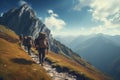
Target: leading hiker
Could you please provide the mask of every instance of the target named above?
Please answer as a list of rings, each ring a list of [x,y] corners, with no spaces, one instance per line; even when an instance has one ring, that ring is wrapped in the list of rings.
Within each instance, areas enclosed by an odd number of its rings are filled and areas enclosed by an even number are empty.
[[[35,46],[38,51],[39,55],[39,62],[43,67],[43,65],[45,58],[45,54],[47,53],[48,54],[49,45],[48,42],[46,35],[46,33],[40,32],[38,38],[35,39]],[[47,52],[46,50],[47,48]]]

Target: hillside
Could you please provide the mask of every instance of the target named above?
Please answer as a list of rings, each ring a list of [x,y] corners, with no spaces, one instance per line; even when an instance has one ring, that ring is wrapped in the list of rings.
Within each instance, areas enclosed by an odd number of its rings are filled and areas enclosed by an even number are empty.
[[[49,59],[51,64],[52,62],[52,66],[58,68],[56,69],[60,72],[63,71],[67,72],[71,74],[73,74],[77,76],[77,80],[83,80],[81,79],[88,80],[113,80],[111,79],[108,77],[107,77],[101,72],[96,69],[90,65],[86,64],[79,64],[72,60],[67,58],[62,55],[53,53],[54,52],[50,52],[48,56],[47,57],[48,61]],[[83,61],[85,60],[80,60]]]
[[[46,71],[32,60],[32,58],[25,53],[18,44],[18,37],[14,32],[9,29],[4,28],[6,27],[0,26],[0,43],[3,43],[0,46],[0,55],[1,53],[0,60],[0,77],[4,79],[5,80],[29,80],[50,80],[50,78],[46,73]],[[90,79],[97,80],[112,80],[108,77],[107,77],[101,72],[96,69],[91,65],[89,64],[81,58],[78,57],[79,61],[80,62],[78,63],[77,63],[68,57],[62,54],[55,54],[55,53],[50,51],[48,55],[47,54],[47,59],[51,64],[52,66],[57,68],[59,72],[60,71],[66,71],[72,74],[74,74],[78,76],[78,78],[77,80],[81,79],[82,77],[86,80],[92,80]],[[78,64],[80,63],[81,61],[81,64]],[[77,60],[77,57],[76,58]]]
[[[73,42],[75,41],[77,42],[78,40],[78,44],[75,44],[74,49],[74,51],[80,55],[89,62],[96,67],[106,73],[113,77],[117,80],[119,80],[119,78],[118,74],[120,74],[120,69],[119,71],[120,63],[119,65],[120,61],[120,53],[119,55],[120,49],[120,43],[119,41],[120,37],[119,35],[115,36],[111,36],[102,34],[98,34],[96,35],[84,36],[84,37],[82,36],[74,40]],[[72,42],[71,45],[73,44],[74,45]]]
[[[13,8],[5,12],[4,12],[3,16],[0,16],[0,24],[4,25],[11,29],[15,31],[18,35],[23,34],[24,36],[29,35],[33,37],[34,40],[37,36],[38,37],[39,34],[37,33],[41,32],[45,32],[47,35],[47,36],[49,43],[50,50],[56,53],[61,53],[69,57],[71,57],[72,60],[73,57],[71,56],[75,55],[76,57],[76,53],[75,53],[70,49],[63,44],[62,44],[58,41],[53,38],[51,32],[51,31],[38,17],[35,13],[34,9],[33,9],[27,4],[25,4],[17,8]]]
[[[49,41],[49,44],[50,44],[50,49],[52,53],[55,53],[56,56],[53,57],[52,59],[54,63],[54,60],[56,61],[58,59],[59,60],[59,58],[57,56],[59,56],[59,54],[62,55],[63,57],[65,57],[65,60],[62,61],[60,64],[62,65],[59,65],[59,66],[63,66],[63,64],[61,64],[61,63],[64,63],[64,61],[66,61],[66,58],[69,59],[70,61],[65,62],[64,66],[67,66],[67,68],[69,68],[69,70],[74,70],[75,72],[80,73],[78,75],[81,75],[81,71],[83,71],[82,74],[84,74],[84,76],[83,76],[84,78],[89,80],[89,79],[97,79],[98,80],[102,79],[102,80],[110,80],[106,76],[104,76],[104,74],[102,74],[102,72],[98,71],[96,68],[93,67],[92,65],[88,63],[87,61],[84,60],[79,55],[72,51],[70,48],[67,47],[64,44],[61,44],[62,43],[56,40],[52,37],[52,34],[50,33],[51,31],[48,29],[48,27],[46,27],[46,25],[37,17],[37,15],[35,14],[34,10],[27,4],[22,5],[21,7],[18,7],[18,8],[14,8],[7,11],[3,14],[3,16],[0,17],[0,24],[7,26],[9,28],[15,31],[17,34],[29,35],[32,36],[35,39],[38,35],[39,32],[45,32],[46,33]],[[72,66],[72,64],[74,64],[74,63],[78,65],[80,65],[80,67],[77,68],[77,67],[75,67],[76,65],[75,66],[74,65]],[[48,58],[51,60],[51,57],[52,55],[50,55]],[[81,66],[83,66],[84,68],[81,69]],[[8,38],[4,38],[8,40]],[[6,35],[3,37],[8,36]],[[66,64],[69,64],[69,65],[66,65]],[[92,72],[95,74],[92,74]],[[12,37],[11,39],[13,39]],[[71,63],[70,61],[72,61]],[[68,62],[70,62],[70,64]],[[72,67],[70,67],[71,65]],[[81,70],[79,71],[79,69]],[[13,41],[13,40],[10,40]],[[58,64],[59,62],[57,63]],[[73,62],[75,62],[73,63]],[[16,42],[17,42],[17,41]],[[54,55],[54,54],[53,54]],[[63,59],[63,58],[62,58]],[[69,67],[70,67],[70,68]],[[78,72],[77,71],[78,71]],[[96,74],[96,75],[95,75]],[[78,80],[79,80],[79,79]]]
[[[33,9],[27,4],[25,4],[17,8],[13,8],[7,11],[3,14],[4,15],[0,17],[0,24],[5,25],[9,28],[13,30],[18,34],[23,34],[24,36],[26,35],[30,35],[34,38],[36,38],[39,32],[44,32],[48,35],[47,36],[49,42],[50,50],[55,53],[57,54],[61,54],[66,56],[67,57],[68,57],[73,60],[79,63],[79,64],[88,64],[87,62],[83,61],[81,61],[81,59],[79,55],[78,55],[69,48],[67,47],[63,44],[57,40],[53,38],[51,33],[49,32],[51,32],[45,24],[39,19],[37,15],[35,15],[35,13]],[[89,65],[85,65],[87,66]]]
[[[21,48],[20,46],[19,48],[18,41],[18,37],[14,32],[9,29],[4,28],[6,27],[0,26],[0,79],[7,80],[51,80],[51,78],[47,75],[45,70],[33,61],[30,56],[27,55]]]

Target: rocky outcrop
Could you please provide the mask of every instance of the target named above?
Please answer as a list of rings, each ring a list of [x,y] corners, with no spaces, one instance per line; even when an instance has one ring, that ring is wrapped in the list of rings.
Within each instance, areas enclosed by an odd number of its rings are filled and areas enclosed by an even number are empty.
[[[39,34],[37,33],[42,31],[47,33],[48,36],[50,34],[50,30],[44,25],[46,24],[43,24],[41,20],[38,19],[35,13],[29,5],[25,4],[23,5],[19,8],[15,8],[11,9],[3,14],[2,18],[1,16],[0,24],[7,26],[11,29],[13,30],[18,34],[30,35],[34,37],[35,37]]]

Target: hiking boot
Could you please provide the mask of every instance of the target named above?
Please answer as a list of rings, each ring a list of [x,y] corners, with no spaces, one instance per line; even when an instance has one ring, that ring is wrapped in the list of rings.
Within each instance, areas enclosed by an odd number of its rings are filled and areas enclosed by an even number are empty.
[[[43,63],[40,65],[43,66]]]
[[[40,64],[41,64],[41,62],[37,63]]]

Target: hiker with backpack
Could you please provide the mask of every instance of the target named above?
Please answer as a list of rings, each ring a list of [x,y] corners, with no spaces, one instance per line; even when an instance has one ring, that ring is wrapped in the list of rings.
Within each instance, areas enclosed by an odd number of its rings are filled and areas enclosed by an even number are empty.
[[[43,67],[43,65],[45,58],[46,49],[47,49],[47,53],[48,53],[49,45],[48,46],[48,41],[46,37],[46,34],[42,32],[40,32],[38,37],[36,38],[34,43],[37,50],[38,50],[39,56],[39,62]]]
[[[23,41],[23,45],[25,50],[27,50],[27,36],[24,36]]]
[[[31,36],[27,36],[26,43],[28,54],[31,55],[31,48],[33,44],[33,41]]]
[[[23,34],[20,34],[19,37],[20,45],[22,48],[23,42]]]

